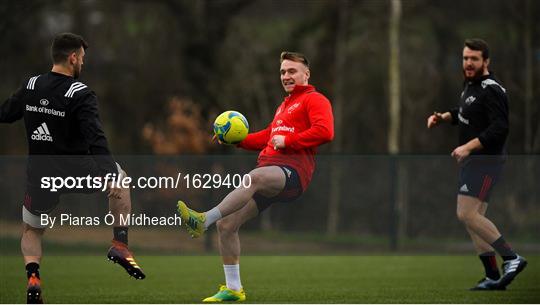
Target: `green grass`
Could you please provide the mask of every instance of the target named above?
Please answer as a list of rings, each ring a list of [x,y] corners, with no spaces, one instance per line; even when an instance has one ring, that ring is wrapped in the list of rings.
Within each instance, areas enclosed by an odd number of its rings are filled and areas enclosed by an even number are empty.
[[[466,290],[482,276],[480,262],[473,256],[419,256],[257,256],[243,257],[241,267],[243,283],[250,303],[536,303],[540,302],[540,256],[528,256],[529,266],[507,290],[502,292],[470,292]],[[140,256],[137,260],[147,273],[147,278],[142,281],[131,280],[121,268],[106,261],[105,256],[48,256],[43,259],[41,273],[43,281],[45,301],[49,303],[198,303],[201,299],[214,293],[218,285],[224,281],[220,259],[214,256]],[[0,256],[0,303],[24,303],[25,277],[21,257],[12,255]]]

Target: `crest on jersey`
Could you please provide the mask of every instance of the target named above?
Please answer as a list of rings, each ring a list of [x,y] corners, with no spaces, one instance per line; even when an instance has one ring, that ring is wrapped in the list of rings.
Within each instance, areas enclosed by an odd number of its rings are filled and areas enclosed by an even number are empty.
[[[296,103],[291,106],[287,109],[287,111],[289,114],[293,112],[295,110],[300,106],[300,102]]]
[[[476,99],[474,96],[469,96],[465,101],[466,104],[469,105],[473,103]]]

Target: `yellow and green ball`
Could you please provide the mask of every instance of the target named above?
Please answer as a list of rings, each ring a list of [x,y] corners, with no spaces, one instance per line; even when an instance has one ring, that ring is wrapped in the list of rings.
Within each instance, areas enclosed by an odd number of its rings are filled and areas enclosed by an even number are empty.
[[[240,143],[241,141],[245,139],[249,131],[249,126],[248,122],[244,116],[240,113],[236,111],[225,111],[216,118],[214,122],[214,132],[217,138],[223,143],[232,145]]]

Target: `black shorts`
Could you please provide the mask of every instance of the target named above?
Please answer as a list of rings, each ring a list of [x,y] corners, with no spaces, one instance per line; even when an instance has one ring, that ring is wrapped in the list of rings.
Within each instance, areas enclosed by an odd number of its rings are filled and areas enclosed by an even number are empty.
[[[85,194],[89,194],[101,191],[100,189],[91,188],[87,188],[66,190],[59,190],[55,192],[48,189],[44,189],[40,187],[27,184],[25,196],[24,201],[24,205],[26,209],[34,215],[47,214],[51,213],[56,207],[59,203],[60,196],[64,194],[77,193]]]
[[[42,188],[41,181],[41,177],[60,177],[64,178],[69,177],[101,177],[100,170],[97,164],[92,160],[82,159],[77,162],[70,161],[69,166],[66,166],[59,170],[58,167],[53,170],[47,172],[43,170],[38,172],[35,168],[29,171],[26,186],[26,191],[24,201],[24,207],[31,213],[35,215],[48,214],[54,210],[59,203],[60,196],[63,194],[79,193],[86,194],[100,192],[102,189],[94,188],[90,188],[86,187],[86,183],[82,183],[83,188],[62,188],[52,192],[50,188]]]
[[[464,161],[464,163],[460,168],[458,188],[458,194],[475,197],[484,202],[488,202],[494,186],[497,182],[501,173],[503,167],[504,161],[495,159],[488,159],[470,158]]]
[[[260,214],[274,203],[279,202],[290,202],[298,198],[303,192],[299,176],[296,170],[292,168],[287,166],[277,165],[282,169],[285,174],[286,180],[285,186],[281,192],[277,195],[273,197],[269,198],[261,195],[257,193],[254,194],[253,198],[255,201]]]

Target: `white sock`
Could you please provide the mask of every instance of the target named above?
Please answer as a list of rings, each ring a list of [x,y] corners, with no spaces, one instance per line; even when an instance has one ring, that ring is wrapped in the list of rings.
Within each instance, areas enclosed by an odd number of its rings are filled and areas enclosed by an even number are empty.
[[[211,225],[218,220],[222,218],[221,212],[219,210],[217,206],[206,212],[205,213],[206,219],[204,225],[206,230],[210,225]]]
[[[240,291],[242,287],[240,277],[239,264],[235,264],[237,265],[223,265],[225,274],[226,284],[227,288],[237,291]]]

